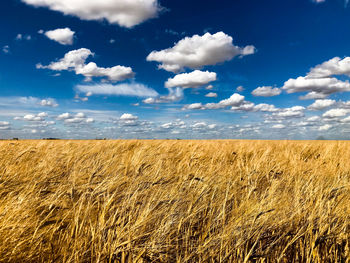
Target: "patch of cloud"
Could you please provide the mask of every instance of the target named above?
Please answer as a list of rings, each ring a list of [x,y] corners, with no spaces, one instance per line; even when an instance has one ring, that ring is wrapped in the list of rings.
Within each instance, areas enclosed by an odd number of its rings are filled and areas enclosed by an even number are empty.
[[[331,109],[326,112],[321,116],[324,118],[332,118],[330,119],[334,118],[343,117],[347,115],[350,111],[349,109],[335,108],[336,109]]]
[[[55,41],[63,45],[72,45],[74,40],[74,34],[76,33],[69,28],[67,27],[65,28],[60,28],[53,30],[47,31],[44,33],[46,37],[47,37],[51,40]]]
[[[282,129],[286,128],[286,126],[282,124],[275,124],[277,125],[273,125],[272,128],[275,129]]]
[[[39,102],[39,105],[47,107],[58,107],[59,105],[56,101],[55,99],[49,98],[48,99],[44,99]]]
[[[205,97],[214,98],[218,97],[218,94],[213,92],[209,92],[209,93],[205,95]]]
[[[237,92],[242,92],[246,89],[242,86],[238,86],[236,89]]]
[[[61,114],[56,117],[57,120],[62,121],[66,124],[82,124],[84,123],[89,124],[94,122],[94,119],[92,118],[88,118],[83,112],[79,112],[75,114],[72,114],[67,112]]]
[[[309,73],[308,72],[308,77],[313,78],[328,78],[332,76],[341,75],[345,75],[350,76],[350,57],[346,57],[342,59],[338,57],[335,57],[311,69]]]
[[[143,99],[143,103],[148,104],[154,104],[169,103],[178,101],[182,99],[184,95],[183,90],[182,88],[178,88],[172,89],[174,88],[169,88],[168,91],[169,91],[168,95],[162,95],[155,97],[151,97],[144,100]]]
[[[322,110],[334,105],[336,102],[335,100],[327,99],[319,99],[314,102],[314,103],[309,106],[308,107],[309,110]]]
[[[126,113],[124,113],[120,118],[120,120],[126,121],[130,121],[133,120],[133,121],[138,119],[138,117],[132,114]]]
[[[273,114],[274,117],[285,119],[283,118],[299,118],[304,116],[304,113],[305,107],[299,106],[293,106],[293,107],[281,109],[278,112],[274,113]]]
[[[196,103],[188,105],[186,105],[182,108],[185,110],[204,109],[221,109],[229,107],[236,107],[241,105],[244,103],[244,99],[245,97],[237,93],[234,93],[234,94],[230,96],[230,98],[219,101],[221,102],[215,103],[208,103],[204,105],[200,103]]]
[[[27,114],[21,118],[22,117],[13,118],[16,120],[20,120],[32,122],[38,122],[45,121],[45,118],[49,116],[48,115],[46,112],[40,112],[42,113],[34,114]]]
[[[269,97],[280,95],[282,91],[278,88],[276,88],[269,86],[262,86],[264,87],[259,87],[252,91],[252,95],[254,96]]]
[[[55,71],[65,71],[63,70],[73,71],[77,74],[85,76],[87,81],[90,81],[94,77],[104,77],[113,82],[121,81],[133,77],[134,73],[130,67],[118,66],[111,67],[109,68],[99,67],[93,62],[86,63],[87,58],[95,54],[90,50],[85,48],[81,48],[81,49],[70,51],[61,59],[55,62],[51,62],[48,66],[44,66],[41,64],[37,64],[37,69],[49,69]]]
[[[167,71],[173,72],[175,73],[184,70],[184,68],[197,69],[209,65],[215,65],[232,59],[237,56],[244,56],[253,54],[257,51],[254,46],[247,46],[242,48],[234,45],[232,37],[222,32],[214,34],[207,33],[202,36],[196,35],[182,39],[171,48],[159,51],[152,51],[147,57],[147,61],[155,61],[160,63],[158,67]]]
[[[218,75],[214,72],[195,70],[195,71],[188,73],[179,74],[174,77],[175,78],[169,78],[166,82],[164,87],[169,88],[180,87],[184,89],[189,88],[194,88],[206,85],[211,82],[216,81]]]
[[[32,39],[31,35],[29,35],[17,34],[16,38],[14,39],[18,41],[25,40],[30,41]]]
[[[87,93],[97,95],[101,95],[122,96],[145,97],[155,97],[159,95],[157,91],[142,84],[138,83],[124,83],[115,85],[104,83],[100,84],[86,85],[78,85],[75,87],[78,92]]]
[[[5,45],[2,49],[3,53],[8,54],[10,53],[10,49],[9,45]]]
[[[327,131],[332,128],[332,125],[328,124],[327,124],[320,126],[318,130],[321,131]]]
[[[299,77],[296,79],[290,79],[283,84],[285,85],[281,88],[288,93],[305,92],[309,92],[303,99],[318,98],[324,98],[329,95],[338,92],[350,91],[350,85],[349,81],[342,81],[335,78],[317,78],[303,77]]]
[[[131,28],[136,25],[140,24],[149,19],[157,17],[158,13],[162,10],[157,0],[141,0],[143,1],[135,0],[110,0],[106,1],[86,0],[83,1],[79,0],[21,0],[25,3],[37,7],[45,7],[55,11],[59,11],[66,15],[76,16],[83,20],[106,20],[112,24],[117,24],[123,27]]]

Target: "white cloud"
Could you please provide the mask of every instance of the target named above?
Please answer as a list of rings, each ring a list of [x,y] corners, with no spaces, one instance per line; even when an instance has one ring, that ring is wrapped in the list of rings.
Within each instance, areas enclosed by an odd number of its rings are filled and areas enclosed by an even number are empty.
[[[302,117],[304,116],[304,112],[305,108],[301,106],[294,106],[290,108],[281,109],[279,112],[273,113],[273,116],[283,118],[295,118]]]
[[[193,110],[205,109],[204,105],[201,103],[195,103],[187,105],[182,109]]]
[[[50,39],[59,43],[63,45],[71,45],[73,44],[74,36],[75,32],[71,30],[71,29],[67,27],[68,28],[61,28],[45,32],[45,35]]]
[[[218,94],[213,92],[211,92],[207,94],[206,93],[205,97],[214,98],[218,97]]]
[[[350,91],[350,83],[347,81],[342,81],[335,78],[315,78],[303,77],[299,77],[296,79],[290,79],[284,83],[283,89],[287,91],[287,93],[305,92],[309,92],[310,97],[303,97],[306,98],[322,98],[333,93],[339,92]]]
[[[138,119],[138,117],[134,115],[128,113],[124,113],[120,118],[120,120],[127,121],[134,121]]]
[[[44,99],[39,102],[39,103],[41,106],[52,107],[56,107],[60,105],[55,101],[57,100],[49,98],[48,99]]]
[[[222,109],[228,107],[237,107],[243,104],[244,103],[244,99],[245,97],[237,93],[234,93],[230,98],[222,100],[218,103],[208,103],[204,105],[203,105],[200,103],[196,103],[184,106],[183,108],[184,110],[203,109]]]
[[[205,122],[200,122],[193,124],[191,127],[195,129],[202,129],[207,127],[207,123]]]
[[[162,95],[155,98],[155,97],[148,98],[144,100],[143,99],[143,103],[148,104],[154,104],[165,103],[169,103],[178,101],[182,99],[184,95],[183,93],[183,89],[182,88],[178,88],[172,89],[174,88],[169,88],[169,94],[167,95]]]
[[[342,122],[349,123],[350,121],[350,116],[347,117],[342,120]]]
[[[63,120],[71,118],[71,114],[67,113],[63,113],[61,114],[56,118],[59,120]]]
[[[63,58],[56,62],[51,62],[48,66],[44,66],[40,64],[37,65],[37,68],[48,69],[56,71],[61,71],[66,70],[71,71],[75,71],[76,74],[80,74],[86,77],[86,80],[91,80],[92,77],[105,77],[114,82],[121,81],[133,77],[134,73],[130,67],[118,66],[108,68],[98,67],[95,62],[85,63],[88,57],[95,55],[90,50],[85,48],[80,49],[71,51],[65,54],[64,58]]]
[[[9,122],[5,121],[0,121],[0,126],[8,126],[11,124]]]
[[[86,121],[86,123],[93,123],[94,121],[94,119],[92,118],[87,118]]]
[[[67,15],[71,15],[76,16],[83,20],[106,20],[112,24],[117,24],[124,27],[130,28],[156,16],[161,9],[157,0],[110,0],[106,1],[86,0],[21,0],[25,3],[37,7],[46,7],[52,10],[61,12]]]
[[[37,115],[37,116],[43,118],[48,117],[48,114],[46,112],[42,112],[38,114]]]
[[[277,129],[282,129],[286,128],[286,126],[282,124],[275,124],[277,125],[273,125],[272,128]]]
[[[3,53],[7,54],[10,53],[10,47],[7,45],[5,45],[2,49]]]
[[[306,120],[310,122],[315,122],[320,120],[321,119],[320,116],[313,116],[311,117],[310,117]]]
[[[160,63],[159,68],[161,68],[171,72],[177,72],[187,68],[195,69],[203,67],[203,66],[212,65],[230,60],[237,56],[242,56],[254,54],[256,50],[254,46],[247,46],[243,48],[233,45],[233,41],[232,37],[222,32],[214,34],[207,33],[202,36],[196,35],[185,38],[176,43],[174,47],[159,51],[153,51],[147,56],[147,61],[156,61]]]
[[[332,125],[328,124],[326,124],[324,125],[319,127],[319,131],[326,131],[332,128]]]
[[[329,110],[322,115],[325,118],[333,118],[342,117],[346,116],[349,112],[349,109],[346,109],[337,108]]]
[[[274,105],[262,103],[262,104],[255,105],[254,107],[254,111],[269,112],[276,112],[280,110],[274,106]]]
[[[185,89],[186,88],[193,88],[205,85],[213,81],[216,81],[217,77],[217,74],[213,72],[205,71],[205,72],[198,70],[196,70],[190,73],[185,73],[176,75],[174,78],[170,78],[166,81],[165,86],[166,88],[181,87]]]
[[[299,99],[304,100],[322,99],[326,98],[329,95],[325,94],[324,94],[312,91],[313,92],[310,92],[303,96],[300,96]]]
[[[233,106],[237,106],[243,103],[245,97],[237,93],[234,93],[230,98],[223,100],[219,102],[219,105],[223,107],[228,107],[228,106],[232,107]]]
[[[28,121],[41,121],[45,120],[41,117],[37,115],[29,114],[25,115],[23,118],[23,120]]]
[[[336,102],[335,100],[327,99],[319,99],[317,100],[307,108],[310,110],[322,110],[331,106],[335,104]]]
[[[105,84],[83,85],[77,85],[76,87],[77,91],[84,93],[91,93],[95,95],[105,95],[124,96],[147,97],[154,97],[158,96],[158,95],[157,91],[142,84],[136,83],[129,83],[131,84],[126,83],[115,85],[104,83]]]
[[[338,58],[340,57],[335,57],[311,69],[312,70],[308,73],[308,77],[315,78],[327,78],[336,75],[345,75],[350,76],[350,57],[345,57],[344,59]]]
[[[269,97],[276,96],[281,94],[281,90],[278,88],[274,88],[270,86],[262,86],[264,87],[259,87],[252,91],[252,95],[254,96]]]
[[[92,118],[87,118],[87,117],[84,112],[79,112],[75,114],[74,115],[67,112],[65,113],[63,113],[58,116],[57,115],[57,120],[65,121],[63,122],[66,124],[81,124],[85,123],[89,124],[94,122],[94,119]]]
[[[15,40],[19,41],[24,40],[30,41],[32,38],[30,35],[17,34],[17,35],[15,39]]]
[[[239,86],[236,88],[237,92],[242,92],[246,89],[242,86]]]

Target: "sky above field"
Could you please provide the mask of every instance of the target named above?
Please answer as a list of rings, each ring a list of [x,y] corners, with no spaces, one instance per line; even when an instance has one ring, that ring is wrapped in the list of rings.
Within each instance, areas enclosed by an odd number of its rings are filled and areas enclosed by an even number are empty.
[[[0,5],[0,128],[0,138],[60,138],[83,139],[105,138],[186,139],[314,139],[322,137],[329,139],[350,139],[350,7],[345,0],[226,0],[217,1],[201,0],[32,0],[1,0]]]

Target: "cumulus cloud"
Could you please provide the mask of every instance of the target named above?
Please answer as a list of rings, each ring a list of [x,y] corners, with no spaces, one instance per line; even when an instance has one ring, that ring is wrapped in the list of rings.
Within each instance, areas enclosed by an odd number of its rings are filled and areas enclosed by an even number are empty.
[[[196,103],[184,106],[183,109],[185,110],[204,109],[222,109],[228,107],[237,107],[243,104],[244,103],[244,99],[245,97],[237,93],[234,93],[230,98],[219,101],[221,102],[215,103],[208,103],[204,105],[201,103]]]
[[[342,117],[346,116],[349,112],[350,110],[348,109],[337,108],[329,110],[322,115],[325,118],[335,118]]]
[[[242,92],[246,89],[242,86],[239,86],[236,88],[237,92]]]
[[[170,78],[166,81],[165,86],[166,88],[181,87],[185,89],[188,88],[194,88],[202,86],[207,84],[213,81],[216,81],[217,77],[217,74],[213,72],[205,71],[205,72],[198,70],[196,70],[190,73],[185,73],[176,75],[174,78]]]
[[[79,112],[75,114],[71,114],[67,112],[59,115],[58,115],[56,119],[62,121],[67,124],[78,124],[87,123],[87,124],[95,122],[93,118],[88,118],[84,113],[80,112]]]
[[[311,70],[308,74],[309,77],[314,78],[326,78],[337,75],[345,75],[350,76],[350,57],[345,57],[344,59],[338,58],[340,57],[335,57],[311,69]]]
[[[282,124],[275,124],[277,125],[273,125],[272,128],[277,129],[282,129],[286,128],[286,126]]]
[[[310,110],[322,110],[334,105],[336,102],[335,100],[327,99],[318,99],[312,104],[307,108]]]
[[[252,95],[254,96],[269,97],[276,96],[281,94],[281,90],[278,88],[274,88],[270,86],[262,86],[264,87],[259,87],[252,91]]]
[[[239,47],[234,45],[232,37],[222,32],[214,34],[207,33],[202,36],[196,35],[185,38],[176,43],[174,47],[159,51],[153,51],[147,56],[147,61],[155,61],[160,63],[158,67],[167,71],[176,72],[183,70],[185,68],[197,69],[209,65],[213,65],[230,60],[237,56],[242,56],[254,54],[256,50],[254,46]]]
[[[30,41],[32,38],[30,35],[17,34],[17,35],[15,39],[15,40],[19,41],[24,40]]]
[[[55,71],[62,71],[64,70],[73,71],[77,74],[85,76],[88,81],[95,77],[105,77],[114,82],[121,81],[133,77],[134,73],[130,67],[118,66],[107,68],[99,67],[93,62],[86,64],[87,57],[95,55],[90,50],[85,48],[81,48],[81,49],[69,51],[64,57],[56,62],[52,62],[48,65],[44,66],[38,63],[37,68],[45,69],[49,69]]]
[[[123,96],[146,97],[154,97],[158,96],[158,92],[153,89],[146,86],[142,84],[136,83],[126,83],[114,85],[105,83],[101,84],[87,85],[77,85],[76,90],[83,93],[98,95],[106,95]]]
[[[28,114],[23,117],[22,120],[27,121],[38,121],[36,122],[44,121],[44,118],[48,116],[47,115],[46,113],[40,113],[35,115],[33,114]],[[16,119],[20,119],[22,118],[18,118]]]
[[[342,81],[335,78],[317,78],[303,77],[299,77],[296,79],[290,79],[284,83],[284,85],[282,89],[287,91],[287,93],[305,92],[309,92],[304,99],[315,98],[323,98],[331,94],[338,92],[350,91],[350,85],[349,81]]]
[[[0,121],[0,126],[8,126],[10,123],[6,121]]]
[[[2,49],[3,53],[8,54],[10,53],[10,47],[7,45],[5,45]]]
[[[120,120],[126,121],[130,121],[134,120],[133,121],[138,119],[138,117],[132,114],[126,113],[124,113],[120,118]]]
[[[6,121],[0,121],[0,130],[9,130],[10,128],[10,123]]]
[[[218,97],[218,94],[213,92],[209,92],[209,93],[205,95],[205,97],[214,98]]]
[[[49,99],[44,99],[39,102],[38,104],[42,106],[51,107],[58,107],[59,105],[56,101],[55,99],[47,98]]]
[[[297,118],[302,117],[304,116],[304,112],[305,108],[301,106],[293,106],[293,107],[282,109],[281,108],[279,112],[273,113],[273,116],[284,119],[285,118]]]
[[[59,43],[63,45],[71,45],[73,44],[74,36],[75,32],[71,30],[71,29],[67,27],[68,28],[61,28],[45,32],[45,36],[46,36],[50,39]]]
[[[63,120],[71,118],[71,114],[67,113],[63,113],[61,114],[56,118],[59,120]]]
[[[332,125],[328,124],[324,124],[326,125],[320,126],[318,130],[321,131],[327,131],[332,128]]]
[[[182,99],[184,95],[183,90],[182,88],[169,88],[168,91],[169,91],[168,95],[161,95],[157,97],[151,97],[144,100],[143,99],[143,103],[148,104],[152,104],[169,103],[178,101]]]
[[[280,110],[274,106],[276,105],[267,104],[263,103],[261,104],[255,105],[253,109],[255,110],[253,111],[269,112],[276,112]]]
[[[21,0],[25,3],[37,7],[45,7],[55,11],[59,11],[67,15],[71,15],[76,16],[83,20],[106,20],[112,24],[117,24],[124,27],[130,28],[152,18],[156,17],[161,9],[157,0],[113,0],[104,1],[88,0],[80,1],[82,0]]]

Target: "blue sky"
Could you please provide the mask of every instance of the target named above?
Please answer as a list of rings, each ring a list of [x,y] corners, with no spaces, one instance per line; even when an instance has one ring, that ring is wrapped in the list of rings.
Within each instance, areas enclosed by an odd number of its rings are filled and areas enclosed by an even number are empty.
[[[2,0],[0,7],[0,138],[37,138],[50,137],[80,139],[107,138],[159,138],[208,139],[314,139],[320,136],[331,139],[350,139],[350,47],[350,9],[344,0],[279,0],[254,1],[238,0],[232,1],[98,0]]]

